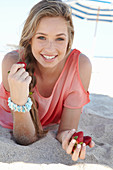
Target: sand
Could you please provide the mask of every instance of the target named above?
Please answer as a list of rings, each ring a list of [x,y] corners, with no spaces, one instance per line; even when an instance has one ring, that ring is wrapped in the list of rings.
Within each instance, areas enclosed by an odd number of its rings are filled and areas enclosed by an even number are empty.
[[[113,167],[113,111],[113,106],[111,107],[106,107],[104,102],[104,107],[100,104],[103,103],[103,98],[108,101],[111,106],[113,102],[113,99],[107,96],[98,95],[92,94],[91,97],[92,102],[88,105],[90,106],[85,107],[83,113],[82,113],[78,130],[83,130],[85,135],[91,135],[95,143],[95,147],[91,148],[87,147],[87,151],[85,160],[80,160],[79,158],[77,162],[75,162],[71,160],[71,156],[66,154],[64,150],[62,148],[60,143],[55,138],[58,126],[53,126],[50,130],[46,137],[28,146],[22,146],[17,144],[12,140],[11,135],[11,130],[0,127],[0,170],[5,168],[18,170],[20,167],[24,169],[29,168],[33,168],[35,169],[40,168],[41,170],[45,170],[54,168],[63,169],[74,169],[78,170],[85,169],[83,170],[94,169],[103,169],[101,170],[108,169],[112,169]],[[105,116],[100,115],[101,111]],[[112,114],[111,119],[110,117],[110,113]],[[94,106],[98,105],[98,107],[97,108]],[[96,103],[95,101],[96,98]]]
[[[20,170],[29,169],[38,170],[36,169],[45,170],[57,169],[62,170],[62,169],[67,170],[75,170],[73,169],[80,170],[109,170],[113,169],[113,94],[111,78],[107,75],[112,73],[110,69],[111,69],[110,64],[106,73],[103,64],[101,68],[99,66],[99,61],[105,64],[105,61],[96,59],[92,61],[94,65],[90,87],[89,89],[91,102],[85,106],[81,117],[78,129],[83,131],[85,135],[90,135],[95,143],[95,147],[90,149],[87,145],[86,159],[84,160],[77,159],[79,160],[76,162],[72,161],[71,156],[66,154],[61,145],[55,138],[57,132],[58,126],[54,126],[50,128],[49,132],[46,137],[28,146],[22,146],[15,143],[12,139],[11,130],[0,127],[0,170]],[[111,62],[109,60],[109,65]]]

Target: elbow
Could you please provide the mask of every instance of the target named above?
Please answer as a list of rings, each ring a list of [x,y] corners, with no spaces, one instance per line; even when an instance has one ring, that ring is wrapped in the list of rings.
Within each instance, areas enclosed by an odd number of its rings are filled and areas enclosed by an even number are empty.
[[[31,144],[35,142],[36,140],[37,142],[37,137],[35,136],[30,136],[23,134],[19,135],[21,134],[17,135],[19,134],[13,134],[13,138],[16,143],[20,145],[26,146]]]

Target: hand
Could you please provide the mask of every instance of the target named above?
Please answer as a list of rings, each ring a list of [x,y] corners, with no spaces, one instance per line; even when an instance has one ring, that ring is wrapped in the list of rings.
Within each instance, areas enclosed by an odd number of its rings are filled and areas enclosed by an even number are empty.
[[[29,76],[29,73],[25,71],[24,67],[23,69],[24,65],[25,64],[13,64],[11,68],[10,72],[8,76],[8,81],[10,89],[11,100],[15,103],[19,105],[24,105],[27,101],[27,100],[29,93],[29,85],[31,81],[31,76]]]
[[[71,155],[72,156],[72,160],[75,161],[79,160],[78,159],[78,158],[83,159],[85,159],[86,151],[86,145],[84,142],[81,146],[81,144],[77,144],[77,146],[73,153],[72,152],[74,146],[76,142],[75,138],[74,140],[73,138],[70,142],[70,139],[75,132],[75,129],[74,129],[70,131],[68,131],[63,135],[62,140],[62,147],[66,152],[66,153]],[[95,144],[92,140],[89,145],[90,148],[94,147]]]

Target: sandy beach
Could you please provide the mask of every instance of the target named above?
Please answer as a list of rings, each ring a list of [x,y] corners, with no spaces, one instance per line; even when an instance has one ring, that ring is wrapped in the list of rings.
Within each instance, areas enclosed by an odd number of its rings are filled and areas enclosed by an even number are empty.
[[[49,132],[46,137],[28,146],[22,146],[15,143],[12,139],[11,130],[0,127],[0,170],[13,170],[11,169],[18,170],[30,169],[37,170],[35,169],[46,170],[56,169],[73,170],[112,170],[113,168],[113,82],[111,79],[113,73],[113,69],[112,67],[113,63],[113,59],[100,59],[95,58],[91,59],[93,68],[92,72],[92,76],[89,90],[90,94],[90,98],[91,102],[84,107],[79,124],[78,131],[82,130],[85,135],[90,135],[95,143],[95,147],[91,148],[87,147],[87,151],[85,160],[79,160],[75,162],[71,160],[71,156],[66,154],[64,150],[62,149],[61,145],[55,138],[57,132],[58,126],[49,127]],[[1,82],[1,75],[0,80]]]

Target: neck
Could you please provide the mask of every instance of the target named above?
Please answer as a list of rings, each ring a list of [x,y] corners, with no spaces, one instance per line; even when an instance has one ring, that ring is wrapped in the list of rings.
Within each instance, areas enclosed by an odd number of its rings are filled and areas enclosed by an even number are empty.
[[[39,74],[42,79],[43,79],[47,78],[46,79],[53,76],[55,73],[56,75],[57,69],[58,71],[57,66],[53,68],[46,68],[42,67],[39,63],[37,69],[38,76]]]

